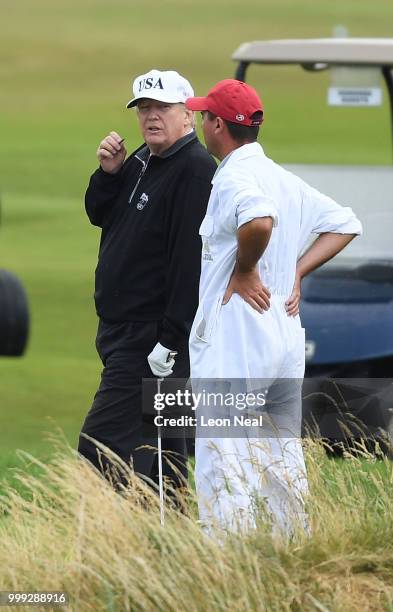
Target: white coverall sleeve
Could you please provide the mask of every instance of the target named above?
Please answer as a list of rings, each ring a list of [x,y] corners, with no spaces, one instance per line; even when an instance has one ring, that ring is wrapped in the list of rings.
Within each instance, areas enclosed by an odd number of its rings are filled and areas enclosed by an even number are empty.
[[[239,228],[246,223],[256,218],[265,217],[271,217],[273,220],[273,227],[278,226],[278,212],[274,200],[255,189],[247,189],[237,193],[235,197],[237,228]]]
[[[323,194],[308,185],[304,184],[302,207],[302,225],[307,226],[308,233],[314,233],[319,234],[329,232],[343,234],[362,234],[362,225],[351,208],[342,206],[337,203],[331,198]]]

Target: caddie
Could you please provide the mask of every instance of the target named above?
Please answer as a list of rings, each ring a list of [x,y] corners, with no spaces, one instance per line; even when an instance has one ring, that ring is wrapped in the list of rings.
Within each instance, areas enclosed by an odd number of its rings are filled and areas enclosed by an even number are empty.
[[[209,388],[209,381],[224,381],[227,389],[236,389],[239,381],[244,381],[248,391],[264,385],[267,397],[278,381],[291,381],[288,394],[276,402],[281,405],[275,425],[267,435],[250,437],[245,429],[241,437],[216,430],[210,436],[200,429],[196,441],[196,481],[200,518],[207,529],[242,530],[255,526],[255,499],[264,498],[274,528],[290,535],[297,519],[307,528],[307,518],[304,511],[304,498],[307,491],[307,479],[300,437],[301,405],[301,384],[304,374],[305,338],[299,315],[300,283],[304,276],[343,249],[363,228],[350,207],[341,206],[268,158],[256,140],[264,115],[263,105],[256,91],[244,82],[227,79],[216,84],[205,97],[192,97],[185,102],[188,109],[202,112],[202,125],[207,150],[221,161],[212,180],[212,189],[206,214],[200,227],[203,242],[199,305],[190,336],[191,379],[194,389]],[[309,249],[300,257],[312,233],[320,235]],[[199,409],[208,413],[210,408],[206,405]]]
[[[99,320],[96,345],[103,367],[100,385],[83,425],[79,441],[78,451],[106,474],[114,467],[100,453],[100,444],[106,446],[128,465],[132,464],[136,473],[157,482],[157,437],[146,436],[143,429],[142,400],[142,379],[154,376],[189,378],[188,336],[198,301],[201,241],[198,230],[205,213],[216,163],[199,141],[194,130],[194,113],[185,107],[185,100],[194,94],[190,83],[175,71],[152,70],[134,79],[133,96],[126,108],[135,108],[143,143],[128,158],[123,138],[113,130],[100,142],[97,153],[100,166],[91,177],[85,200],[87,214],[92,224],[101,228],[101,239],[95,277],[95,305]],[[181,486],[187,474],[185,438],[180,436],[163,440],[164,457],[169,452],[171,465],[164,460],[164,474],[175,488]]]

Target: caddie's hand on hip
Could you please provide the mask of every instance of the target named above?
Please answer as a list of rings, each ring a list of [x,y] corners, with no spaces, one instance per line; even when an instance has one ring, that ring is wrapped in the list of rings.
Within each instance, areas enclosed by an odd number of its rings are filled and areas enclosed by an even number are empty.
[[[173,373],[173,368],[175,364],[175,360],[174,358],[177,353],[168,349],[159,343],[157,343],[152,352],[148,355],[147,359],[151,370],[154,375],[160,377],[166,377]]]
[[[288,316],[296,317],[299,313],[299,308],[301,296],[301,279],[300,275],[296,274],[295,280],[293,288],[291,295],[285,303],[286,312]]]
[[[124,162],[127,152],[123,143],[124,139],[116,131],[111,131],[109,135],[108,135],[101,141],[97,150],[97,156],[101,166],[104,171],[111,174],[116,174],[121,168]]]
[[[270,308],[270,291],[263,285],[256,267],[249,271],[240,271],[236,266],[223,298],[223,305],[227,304],[234,293],[238,293],[242,298],[258,312],[262,313]]]

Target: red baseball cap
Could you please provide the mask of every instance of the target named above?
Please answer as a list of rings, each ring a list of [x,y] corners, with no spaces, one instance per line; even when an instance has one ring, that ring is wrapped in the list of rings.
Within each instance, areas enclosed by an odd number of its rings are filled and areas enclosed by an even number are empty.
[[[193,97],[186,100],[186,106],[189,110],[198,111],[209,111],[219,117],[233,123],[248,126],[254,126],[259,125],[263,122],[263,105],[256,90],[244,82],[232,79],[226,79],[217,83],[208,93],[206,97]],[[260,117],[256,119],[251,119],[252,115],[258,111],[262,113]]]

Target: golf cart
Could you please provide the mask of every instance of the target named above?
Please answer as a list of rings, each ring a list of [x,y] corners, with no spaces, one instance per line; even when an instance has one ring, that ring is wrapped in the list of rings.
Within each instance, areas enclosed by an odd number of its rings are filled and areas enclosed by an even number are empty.
[[[285,165],[285,167],[340,203],[351,206],[363,223],[364,235],[355,240],[332,261],[327,263],[303,281],[301,309],[302,323],[306,330],[306,377],[303,388],[304,428],[318,426],[321,436],[342,447],[356,439],[377,440],[386,452],[393,438],[393,166]],[[332,38],[324,39],[258,41],[241,44],[232,58],[238,63],[235,78],[245,81],[249,64],[295,64],[311,72],[327,69],[339,72],[351,71],[360,75],[363,70],[372,68],[382,74],[388,91],[393,127],[393,39]],[[339,84],[329,92],[330,103],[345,105],[367,105],[378,92],[372,87],[346,87]]]

